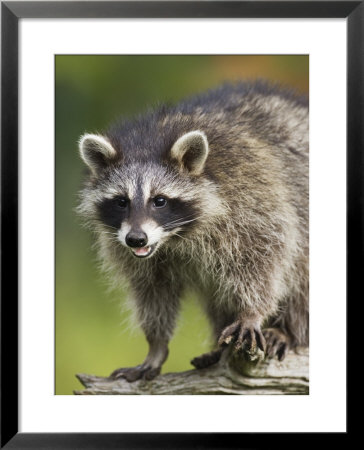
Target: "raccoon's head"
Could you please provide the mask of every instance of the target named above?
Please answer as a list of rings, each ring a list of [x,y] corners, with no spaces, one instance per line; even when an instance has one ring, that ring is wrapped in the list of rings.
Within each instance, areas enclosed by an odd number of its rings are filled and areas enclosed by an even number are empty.
[[[122,245],[129,248],[133,255],[139,258],[149,258],[158,247],[173,236],[179,236],[195,225],[214,203],[214,189],[206,178],[201,176],[209,151],[208,140],[202,131],[193,131],[180,136],[167,152],[167,156],[162,160],[155,160],[151,157],[143,158],[136,153],[134,157],[124,158],[121,150],[116,151],[108,138],[97,135],[87,134],[82,137],[79,144],[81,157],[91,171],[90,182],[83,193],[82,207],[84,215],[92,216],[98,223]]]

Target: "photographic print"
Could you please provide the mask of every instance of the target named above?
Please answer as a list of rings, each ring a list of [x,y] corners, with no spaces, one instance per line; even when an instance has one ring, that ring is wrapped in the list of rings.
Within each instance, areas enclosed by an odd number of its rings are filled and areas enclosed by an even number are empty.
[[[309,276],[308,268],[309,254],[309,129],[309,55],[56,55],[55,62],[56,129],[56,395],[88,394],[308,394]]]
[[[274,441],[280,433],[324,433],[347,434],[347,301],[358,293],[360,267],[361,193],[362,81],[361,75],[363,2],[296,2],[62,2],[8,2],[2,2],[2,261],[2,401],[1,446],[6,447],[169,447],[217,446],[228,448],[252,441]],[[309,344],[294,344],[288,325],[305,316],[294,307],[287,323],[280,321],[305,274],[286,269],[287,294],[266,302],[277,307],[245,332],[242,309],[218,334],[213,327],[224,300],[229,299],[228,312],[235,309],[227,294],[217,302],[209,302],[208,288],[217,295],[227,275],[252,275],[260,269],[252,244],[281,230],[271,227],[254,229],[239,219],[262,218],[261,225],[285,223],[292,206],[302,207],[303,194],[277,195],[277,186],[287,189],[294,184],[287,174],[296,173],[297,186],[306,178],[304,168],[275,159],[261,160],[268,147],[282,148],[293,157],[296,146],[285,146],[297,114],[282,114],[281,100],[309,111],[309,233],[303,240],[296,226],[280,228],[287,234],[275,233],[276,242],[297,254],[309,248],[309,299],[297,305],[309,305]],[[127,203],[117,229],[108,229],[96,209],[83,210],[89,187],[101,188],[101,172],[119,169],[125,176],[128,164],[145,168],[146,164],[124,158],[146,152],[154,158],[160,150],[165,159],[149,161],[190,182],[209,183],[219,195],[212,216],[183,225],[182,230],[166,230],[157,216],[171,207],[171,192],[157,192],[166,203],[158,209],[143,183],[142,215],[170,234],[159,238],[154,249],[148,228],[146,245],[131,247],[121,233],[122,224],[130,225],[137,206],[128,189],[121,196]],[[160,353],[149,356],[151,327],[144,327],[135,288],[126,265],[150,264],[170,249],[175,255],[170,273],[191,242],[189,260],[183,259],[175,280],[185,280],[174,322],[169,330],[168,355],[162,365],[163,342],[154,346]],[[164,114],[171,121],[173,111],[197,115],[196,105],[211,118],[208,98],[219,98],[223,116],[233,118],[235,106],[230,97],[218,94],[239,88],[241,104],[250,99],[250,114],[230,122],[228,135],[221,134],[223,120],[215,127],[185,127],[182,120],[162,150],[161,126],[152,127],[151,115]],[[119,272],[100,251],[100,242],[115,241],[115,252],[124,252],[125,260]],[[216,240],[218,228],[227,230],[227,218],[236,219],[230,237],[243,230],[240,240]],[[321,336],[335,335],[338,327],[345,332],[335,345],[318,352]],[[205,145],[174,146],[192,131]],[[91,166],[108,154],[119,158],[95,173]],[[287,199],[287,208],[276,222],[266,200],[261,204],[264,181],[266,197],[280,214]],[[251,211],[243,201],[255,196],[247,186],[262,185]],[[150,138],[132,132],[142,121],[150,123]],[[192,206],[199,210],[205,190],[195,191]],[[234,250],[227,265],[215,268],[230,247]],[[278,259],[270,280],[278,280],[283,258]],[[259,160],[262,168],[259,177],[246,170]],[[241,143],[243,159],[232,158],[227,171],[227,162]],[[279,281],[268,284],[267,295],[283,287]],[[262,265],[268,267],[276,248],[271,247]],[[194,173],[201,148],[205,155],[198,173]],[[213,253],[196,251],[216,241]],[[260,118],[271,126],[269,132],[258,126]],[[155,288],[159,288],[169,270],[163,270]],[[243,296],[241,305],[246,315],[249,296]],[[111,142],[111,130],[121,137],[118,144]],[[306,214],[298,223],[308,230],[308,218]],[[96,160],[85,157],[94,146]],[[212,164],[219,154],[221,171]],[[276,119],[281,123],[286,122],[272,133]],[[289,182],[272,186],[272,179]],[[233,175],[228,185],[224,173]],[[216,303],[215,315],[207,311]],[[266,102],[278,94],[279,101]],[[99,395],[89,400],[81,395]],[[202,240],[193,239],[199,230]],[[301,166],[308,164],[308,152]],[[244,178],[236,176],[239,167]],[[280,394],[295,394],[288,399]]]

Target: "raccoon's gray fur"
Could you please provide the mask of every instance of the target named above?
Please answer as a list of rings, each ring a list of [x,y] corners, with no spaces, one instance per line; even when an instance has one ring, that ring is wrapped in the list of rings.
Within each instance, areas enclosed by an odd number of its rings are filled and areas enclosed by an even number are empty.
[[[262,349],[268,356],[283,359],[288,349],[308,343],[308,107],[306,100],[279,88],[259,82],[229,84],[187,100],[176,106],[161,106],[133,120],[119,122],[103,135],[85,134],[80,141],[80,154],[90,170],[81,197],[79,211],[96,234],[99,255],[104,267],[114,278],[128,281],[138,319],[148,341],[150,350],[143,364],[134,368],[116,370],[111,376],[124,377],[130,381],[140,378],[150,379],[157,375],[168,354],[168,343],[172,335],[179,309],[181,295],[185,288],[194,288],[200,297],[213,328],[216,348],[210,353],[194,359],[192,363],[199,368],[218,361],[223,346],[228,344],[253,358]]]

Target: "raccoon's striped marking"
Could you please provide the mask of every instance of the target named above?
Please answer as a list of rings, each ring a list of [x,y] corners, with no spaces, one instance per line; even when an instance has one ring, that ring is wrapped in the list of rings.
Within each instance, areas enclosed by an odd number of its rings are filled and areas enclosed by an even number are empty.
[[[135,256],[151,256],[152,252],[157,248],[158,244],[172,234],[193,226],[198,214],[197,210],[191,201],[185,201],[175,198],[170,198],[162,194],[150,198],[145,201],[142,186],[138,186],[137,193],[131,200],[127,193],[111,198],[106,198],[98,203],[97,207],[100,220],[109,227],[119,229],[118,237],[122,245],[127,246],[127,236],[131,233],[145,232],[146,238],[146,243],[142,247],[148,247],[148,251],[137,251],[133,248],[130,249]],[[164,199],[165,203],[162,207],[155,204],[156,200]]]

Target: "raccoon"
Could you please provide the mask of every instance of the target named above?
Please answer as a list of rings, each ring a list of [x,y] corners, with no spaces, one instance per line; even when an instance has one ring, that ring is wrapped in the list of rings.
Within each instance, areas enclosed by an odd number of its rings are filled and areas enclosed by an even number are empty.
[[[280,87],[259,81],[227,84],[173,105],[158,106],[131,120],[119,121],[103,134],[84,134],[79,141],[80,155],[90,172],[80,195],[79,211],[95,234],[98,253],[103,266],[114,281],[127,280],[137,318],[149,344],[149,351],[143,363],[136,367],[116,369],[111,378],[124,378],[129,381],[153,378],[159,374],[168,354],[168,344],[174,330],[180,306],[180,298],[186,288],[195,289],[212,326],[214,346],[211,352],[195,358],[190,362],[198,369],[218,362],[225,346],[252,359],[265,352],[266,357],[283,359],[289,349],[308,345],[309,306],[308,299],[308,204],[308,100]]]

